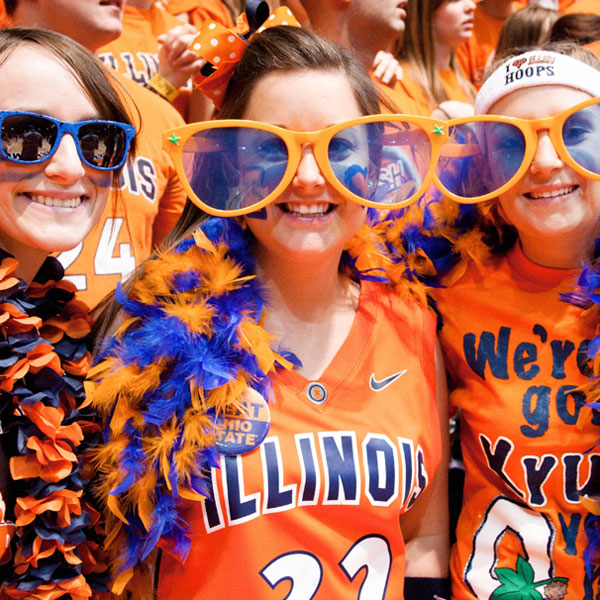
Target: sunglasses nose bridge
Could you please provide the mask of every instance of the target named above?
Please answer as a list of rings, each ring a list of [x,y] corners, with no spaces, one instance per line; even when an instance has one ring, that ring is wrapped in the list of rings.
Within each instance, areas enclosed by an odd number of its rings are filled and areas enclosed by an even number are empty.
[[[535,173],[542,173],[548,171],[553,171],[562,167],[564,163],[559,149],[552,138],[549,128],[546,126],[536,129],[536,134],[533,143],[536,145],[531,153],[532,159],[528,169]]]
[[[76,132],[67,128],[62,128],[58,135],[54,150],[45,166],[46,174],[50,177],[54,177],[65,180],[75,180],[81,177],[85,174],[84,164],[80,154],[79,144],[76,136]]]

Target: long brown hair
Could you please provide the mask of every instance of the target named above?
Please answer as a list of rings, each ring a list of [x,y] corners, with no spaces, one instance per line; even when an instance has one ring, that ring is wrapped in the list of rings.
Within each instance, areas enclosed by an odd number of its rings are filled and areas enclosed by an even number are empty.
[[[583,45],[591,43],[600,39],[600,16],[596,14],[584,13],[572,13],[563,15],[554,22],[550,34],[550,41],[572,41]]]
[[[435,11],[448,0],[409,0],[405,10],[407,14],[405,31],[399,53],[400,60],[408,62],[411,68],[411,74],[424,91],[430,103],[434,107],[449,99],[439,77],[436,61],[435,40],[433,23]],[[453,50],[451,56],[450,67],[455,73],[462,89],[470,99],[474,101],[475,91],[473,87],[464,75]]]
[[[309,30],[290,26],[280,26],[267,29],[252,37],[240,60],[228,85],[221,110],[213,114],[214,119],[241,119],[244,115],[254,89],[259,80],[272,73],[302,71],[328,71],[345,73],[361,111],[364,115],[380,113],[380,105],[386,105],[385,100],[359,61],[346,49],[322,38]],[[170,249],[186,238],[199,226],[210,217],[188,199],[179,220],[162,244],[163,249]],[[111,331],[120,306],[109,298],[101,303],[102,312],[96,320],[95,335],[101,338]],[[143,263],[134,273],[124,287],[127,291],[136,279],[144,273]],[[156,258],[155,253],[149,260]]]
[[[538,5],[529,5],[509,15],[502,28],[495,50],[495,56],[501,58],[512,52],[516,48],[522,48],[539,45],[548,41],[552,24],[559,18],[560,12]]]

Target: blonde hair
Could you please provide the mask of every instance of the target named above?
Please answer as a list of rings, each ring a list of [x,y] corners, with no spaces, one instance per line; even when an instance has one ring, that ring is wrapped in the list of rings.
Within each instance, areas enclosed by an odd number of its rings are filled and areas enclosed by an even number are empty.
[[[450,0],[409,0],[406,9],[407,17],[403,42],[399,52],[399,59],[408,62],[411,68],[411,74],[424,91],[433,108],[446,100],[450,100],[440,80],[436,60],[435,40],[433,24],[435,12],[441,5]],[[455,74],[461,87],[472,102],[475,96],[475,90],[462,71],[459,65],[453,49],[451,56],[450,67]]]

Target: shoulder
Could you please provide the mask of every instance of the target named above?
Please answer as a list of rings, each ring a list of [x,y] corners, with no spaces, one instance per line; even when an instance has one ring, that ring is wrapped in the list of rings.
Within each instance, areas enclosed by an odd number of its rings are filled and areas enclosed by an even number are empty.
[[[360,303],[361,309],[370,312],[376,316],[378,327],[400,332],[404,335],[430,332],[434,333],[436,328],[436,314],[433,309],[421,302],[399,293],[388,285],[382,283],[366,282],[361,282],[361,288]]]

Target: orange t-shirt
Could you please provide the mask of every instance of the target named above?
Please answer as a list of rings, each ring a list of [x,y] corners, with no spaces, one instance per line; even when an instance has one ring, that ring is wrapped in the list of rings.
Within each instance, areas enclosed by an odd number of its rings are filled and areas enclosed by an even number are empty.
[[[425,92],[419,83],[411,77],[411,67],[403,61],[402,65],[403,71],[403,76],[397,85],[397,90],[398,94],[406,98],[405,102],[410,103],[416,115],[429,116],[436,106],[431,104]],[[453,100],[471,104],[472,102],[459,83],[456,73],[451,69],[438,70],[440,79],[449,100]]]
[[[397,109],[397,114],[417,115],[421,114],[419,106],[412,97],[405,93],[404,89],[400,81],[398,81],[392,86],[385,84],[378,80],[373,78],[380,90],[389,100],[391,100]],[[380,108],[383,112],[387,112],[388,110],[384,105]]]
[[[456,51],[457,58],[468,79],[478,88],[481,86],[485,69],[490,56],[495,50],[504,21],[491,16],[480,7],[476,6],[474,14],[473,36],[459,45]],[[513,2],[513,12],[526,6],[527,2]]]
[[[190,23],[199,29],[205,21],[210,20],[217,22],[229,28],[234,28],[234,23],[230,11],[224,3],[220,0],[164,0],[166,10],[173,15],[178,15],[184,13],[188,14]]]
[[[6,12],[5,6],[3,0],[0,0],[0,28],[10,27],[10,21]]]
[[[570,5],[564,8],[562,12],[566,14],[577,13],[589,13],[593,14],[600,15],[600,0],[578,0]]]
[[[578,272],[538,266],[524,256],[518,244],[505,257],[491,260],[482,274],[473,267],[453,286],[435,291],[444,324],[440,336],[449,375],[451,405],[461,411],[461,442],[466,474],[462,509],[458,522],[451,562],[453,600],[509,598],[534,598],[529,594],[517,597],[515,590],[529,590],[532,585],[544,597],[568,600],[592,600],[600,595],[600,573],[585,573],[583,554],[588,542],[587,512],[579,502],[580,494],[595,490],[600,476],[600,452],[592,449],[599,438],[600,412],[587,407],[585,394],[576,389],[588,381],[584,371],[588,341],[595,335],[593,324],[581,322],[581,308],[560,300],[559,293],[573,291]],[[566,595],[555,594],[566,587]]]
[[[558,3],[558,8],[559,12],[564,12],[562,13],[571,12],[580,12],[578,11],[569,11],[570,8],[574,5],[577,0],[559,0]]]
[[[116,76],[127,92],[121,95],[130,109],[138,134],[138,147],[136,155],[131,164],[127,163],[122,172],[121,203],[111,195],[100,221],[84,241],[72,250],[59,254],[58,258],[66,271],[66,279],[73,281],[80,291],[78,295],[90,308],[116,288],[117,284],[134,270],[168,234],[179,217],[186,199],[186,194],[179,180],[170,156],[162,149],[160,133],[165,130],[185,124],[177,111],[159,96],[124,77]],[[141,125],[138,117],[137,108],[142,118]],[[132,106],[132,99],[137,107]]]
[[[150,9],[142,9],[127,5],[123,8],[122,33],[118,38],[102,47],[98,51],[98,57],[108,66],[116,70],[130,79],[142,85],[148,82],[158,70],[158,54],[159,44],[157,40],[158,36],[182,25],[181,21],[163,9],[155,5]],[[182,115],[186,119],[191,90],[191,81],[180,89],[180,93],[173,104]]]
[[[191,550],[183,565],[165,551],[160,562],[158,600],[248,598],[298,598],[402,600],[406,552],[398,518],[409,509],[434,476],[442,454],[435,393],[435,317],[429,310],[407,303],[378,283],[362,282],[359,306],[349,336],[319,381],[309,381],[294,371],[279,372],[274,378],[274,396],[270,404],[271,427],[262,445],[246,454],[221,456],[219,469],[212,469],[213,501],[189,502],[184,516],[191,528]]]
[[[591,52],[600,58],[600,40],[591,43],[584,46],[583,47]]]

